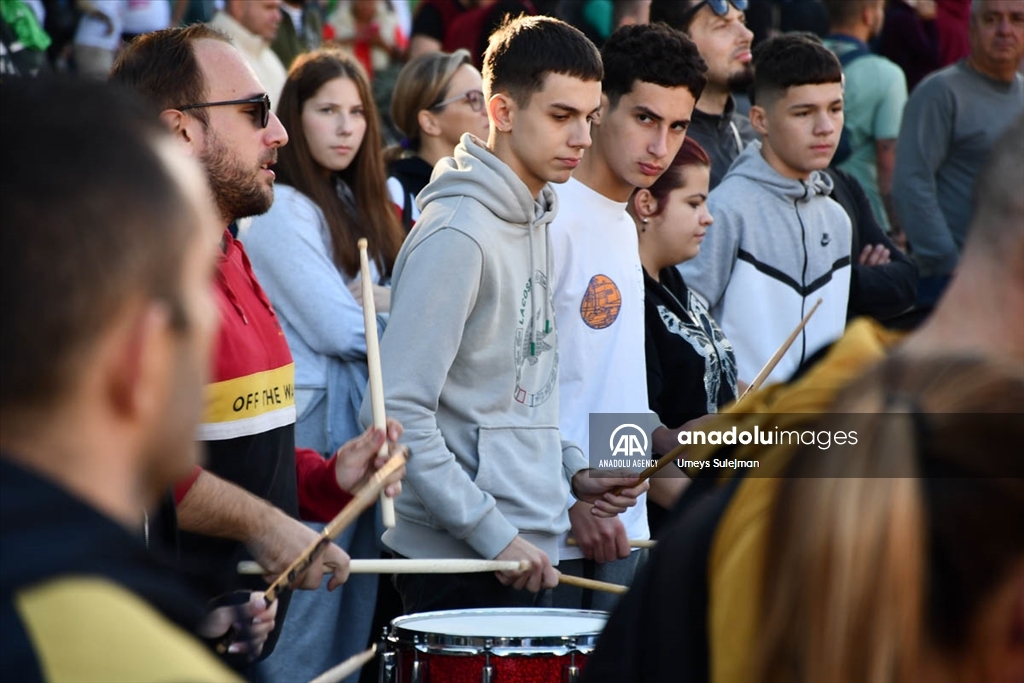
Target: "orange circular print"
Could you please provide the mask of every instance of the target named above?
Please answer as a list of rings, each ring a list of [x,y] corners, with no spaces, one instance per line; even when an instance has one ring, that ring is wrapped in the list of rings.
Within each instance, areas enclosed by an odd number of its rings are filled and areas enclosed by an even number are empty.
[[[617,318],[621,309],[622,299],[620,290],[610,278],[602,274],[598,274],[592,278],[583,297],[580,308],[581,316],[586,325],[594,329],[604,329],[613,324]]]

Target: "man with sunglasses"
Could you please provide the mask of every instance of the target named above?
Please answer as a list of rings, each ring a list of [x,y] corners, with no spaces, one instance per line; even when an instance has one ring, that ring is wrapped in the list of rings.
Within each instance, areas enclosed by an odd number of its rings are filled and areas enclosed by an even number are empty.
[[[748,8],[748,0],[652,0],[650,12],[651,23],[663,22],[687,34],[697,47],[708,66],[708,84],[696,105],[687,135],[696,141],[705,149],[712,161],[710,190],[716,187],[734,160],[757,135],[746,116],[737,111],[732,92],[745,92],[753,82],[752,52],[753,33],[746,27],[744,11]]]
[[[179,547],[183,568],[205,572],[211,595],[230,589],[261,587],[263,578],[240,579],[235,573],[236,562],[251,555],[272,574],[280,573],[315,537],[315,533],[295,519],[300,515],[312,521],[329,521],[350,498],[348,491],[355,490],[383,461],[374,457],[386,435],[373,429],[341,447],[329,460],[310,450],[294,448],[294,364],[271,304],[253,275],[243,247],[226,228],[234,220],[267,212],[273,201],[274,163],[288,136],[255,74],[226,36],[209,26],[198,24],[182,29],[170,29],[141,36],[123,51],[112,71],[111,79],[150,98],[161,111],[161,120],[190,155],[200,160],[206,172],[224,231],[217,268],[217,297],[220,327],[203,419],[197,434],[206,451],[206,469],[197,468],[174,488]],[[337,545],[330,544],[300,580],[298,588],[317,589],[325,573],[334,574],[327,588],[334,589],[348,578],[348,557]],[[271,654],[280,626],[264,647],[263,657]],[[288,596],[279,605],[277,624],[283,623]],[[387,435],[397,440],[401,428],[392,422]],[[389,492],[397,495],[397,481]]]

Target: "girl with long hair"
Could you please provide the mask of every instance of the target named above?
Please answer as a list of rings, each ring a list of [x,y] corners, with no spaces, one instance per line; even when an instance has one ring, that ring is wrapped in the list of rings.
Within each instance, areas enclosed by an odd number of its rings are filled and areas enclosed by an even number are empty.
[[[390,176],[387,182],[391,199],[401,212],[403,226],[409,231],[420,213],[414,199],[429,181],[434,166],[438,160],[451,155],[463,134],[470,133],[484,140],[488,137],[489,123],[482,90],[481,74],[472,64],[469,53],[464,49],[451,53],[437,52],[423,55],[409,62],[399,74],[391,104],[391,118],[404,137],[401,143],[387,150],[386,159]]]
[[[296,445],[329,454],[363,430],[357,417],[367,382],[366,348],[360,284],[358,238],[368,238],[376,311],[386,316],[390,302],[389,277],[404,235],[386,191],[379,118],[364,69],[353,57],[337,49],[321,49],[298,57],[291,68],[276,111],[289,135],[289,144],[281,149],[275,170],[280,178],[270,212],[255,218],[243,239],[254,268],[277,312],[295,362]],[[376,592],[375,576],[355,576],[333,594],[296,593],[279,648],[265,663],[270,679],[310,678],[363,648],[367,642]],[[378,557],[380,532],[375,513],[369,511],[337,541],[353,557]]]

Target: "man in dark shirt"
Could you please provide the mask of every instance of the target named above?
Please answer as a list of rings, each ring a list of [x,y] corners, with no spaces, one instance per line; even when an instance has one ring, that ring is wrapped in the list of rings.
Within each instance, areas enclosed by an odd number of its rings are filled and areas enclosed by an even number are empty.
[[[757,137],[747,117],[737,111],[732,93],[746,91],[753,81],[751,46],[754,34],[745,26],[746,0],[653,0],[650,11],[650,22],[663,22],[687,34],[694,42],[708,66],[708,84],[696,105],[687,135],[698,142],[712,160],[710,189],[714,189],[747,143]]]

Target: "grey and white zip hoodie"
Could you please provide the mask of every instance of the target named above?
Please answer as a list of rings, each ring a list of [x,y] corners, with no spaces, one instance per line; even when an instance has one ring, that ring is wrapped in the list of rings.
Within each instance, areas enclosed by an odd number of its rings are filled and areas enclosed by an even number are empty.
[[[708,209],[714,219],[697,257],[677,267],[688,285],[704,299],[735,350],[739,378],[749,384],[819,299],[824,301],[766,381],[786,382],[807,358],[842,335],[846,323],[851,271],[851,223],[844,209],[829,197],[833,188],[831,177],[815,170],[806,181],[787,178],[775,171],[762,156],[760,142],[754,141],[737,158],[719,186],[709,194]]]
[[[549,281],[551,258],[548,227],[556,212],[556,194],[546,185],[536,201],[515,173],[468,133],[456,148],[453,157],[441,160],[417,201],[423,211],[399,253],[393,272],[390,320],[381,340],[381,356],[387,415],[402,422],[405,442],[412,451],[401,496],[396,502],[397,526],[384,534],[385,543],[400,554],[415,558],[474,557],[493,558],[519,534],[557,560],[557,537],[570,528],[565,504],[571,476],[588,465],[579,446],[561,440],[558,425],[558,346]],[[368,395],[360,415],[364,424],[371,422]]]

